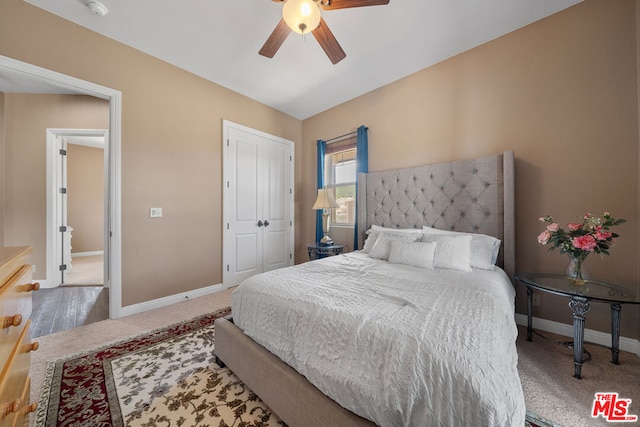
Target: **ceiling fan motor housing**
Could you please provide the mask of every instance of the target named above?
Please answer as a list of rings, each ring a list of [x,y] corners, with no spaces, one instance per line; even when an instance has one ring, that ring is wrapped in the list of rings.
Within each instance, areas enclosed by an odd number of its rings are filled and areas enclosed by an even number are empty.
[[[284,20],[291,29],[297,33],[302,34],[306,34],[316,29],[320,23],[321,16],[320,15],[319,0],[287,0],[283,7],[282,12]]]
[[[284,4],[282,12],[283,17],[277,25],[260,50],[259,54],[269,58],[273,58],[292,30],[300,34],[312,33],[333,64],[336,64],[345,58],[346,54],[320,14],[320,9],[330,10],[383,5],[389,4],[390,0],[272,0]]]

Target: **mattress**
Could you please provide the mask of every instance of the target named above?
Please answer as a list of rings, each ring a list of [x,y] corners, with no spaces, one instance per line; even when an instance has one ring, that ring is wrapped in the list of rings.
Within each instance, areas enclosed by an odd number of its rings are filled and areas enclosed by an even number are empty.
[[[345,408],[381,426],[461,425],[524,426],[525,412],[524,398],[517,370],[516,336],[517,328],[514,319],[514,290],[506,274],[499,268],[466,272],[440,269],[429,270],[373,259],[360,251],[256,275],[242,283],[233,293],[232,310],[234,322],[243,332],[300,373],[322,392]]]

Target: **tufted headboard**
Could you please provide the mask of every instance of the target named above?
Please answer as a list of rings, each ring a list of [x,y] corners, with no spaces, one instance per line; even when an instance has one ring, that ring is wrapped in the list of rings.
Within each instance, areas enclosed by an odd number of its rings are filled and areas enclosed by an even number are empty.
[[[515,268],[515,221],[514,154],[512,150],[502,154],[474,159],[434,164],[415,167],[360,174],[358,186],[358,199],[359,249],[363,245],[367,230],[373,225],[396,228],[420,228],[424,225],[438,229],[487,234],[496,237],[502,241],[498,263],[511,278]]]

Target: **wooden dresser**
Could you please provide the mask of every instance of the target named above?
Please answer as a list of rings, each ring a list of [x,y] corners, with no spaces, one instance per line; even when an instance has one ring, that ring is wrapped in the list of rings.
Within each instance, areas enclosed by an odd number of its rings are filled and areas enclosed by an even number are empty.
[[[31,292],[39,288],[39,283],[32,284],[32,266],[27,263],[27,257],[32,253],[32,247],[0,247],[0,324],[1,328],[0,337],[0,427],[11,427],[28,425],[29,413],[35,410],[37,403],[30,403],[30,381],[29,377],[30,359],[30,352],[38,348],[38,342],[31,343],[30,326],[31,322],[32,298]]]

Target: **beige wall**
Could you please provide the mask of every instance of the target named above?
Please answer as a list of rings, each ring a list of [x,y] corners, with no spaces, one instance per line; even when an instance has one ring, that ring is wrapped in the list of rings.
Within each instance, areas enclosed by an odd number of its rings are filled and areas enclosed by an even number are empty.
[[[67,144],[67,191],[68,225],[73,227],[72,240],[72,254],[87,252],[102,251],[104,238],[104,149],[74,144]]]
[[[538,245],[535,237],[543,230],[537,217],[551,213],[559,222],[569,222],[588,211],[599,214],[606,210],[629,221],[618,229],[621,237],[608,257],[590,256],[585,267],[595,276],[622,283],[640,293],[638,228],[639,164],[636,11],[636,0],[586,0],[581,4],[303,121],[302,187],[312,189],[315,182],[315,140],[345,134],[363,124],[369,127],[369,170],[381,170],[486,155],[514,149],[516,158],[517,271],[563,272],[569,258]],[[565,323],[573,321],[565,299],[543,293],[536,316]],[[622,335],[640,338],[640,323],[637,306],[624,306],[622,313]],[[609,331],[609,306],[594,303],[587,320],[587,328]],[[303,241],[313,241],[314,213],[306,208],[300,216],[299,233]],[[306,207],[313,206],[314,191],[299,194],[299,203]],[[517,312],[526,313],[523,288],[518,285]]]
[[[306,260],[305,244],[314,239],[315,140],[344,134],[364,124],[370,127],[370,170],[379,170],[483,155],[514,149],[517,157],[517,270],[562,271],[567,261],[564,256],[548,252],[534,240],[541,230],[537,217],[548,213],[565,223],[588,210],[597,213],[606,210],[630,220],[618,230],[622,236],[609,258],[590,257],[586,266],[593,274],[623,283],[639,291],[638,174],[639,154],[636,0],[587,0],[579,5],[301,122],[300,121],[47,13],[19,0],[0,1],[0,54],[120,90],[123,94],[122,169],[123,195],[123,306],[210,285],[221,281],[222,218],[221,123],[225,118],[296,142],[296,260]],[[565,299],[542,294],[542,303],[534,315],[566,323],[572,322]],[[622,335],[640,338],[638,308],[624,306]],[[608,331],[608,307],[595,303],[586,325],[590,328]],[[159,222],[148,219],[148,207],[164,207],[164,218]],[[518,311],[524,313],[522,290],[519,286]]]
[[[106,129],[109,124],[109,106],[107,101],[88,96],[72,95],[20,94],[6,93],[5,100],[6,146],[5,151],[5,196],[4,200],[5,214],[5,242],[6,246],[33,245],[34,251],[29,261],[36,265],[35,279],[41,279],[46,276],[46,172],[46,128],[57,128]]]
[[[295,142],[298,154],[302,124],[299,120],[135,50],[57,17],[20,0],[3,0],[0,4],[0,54],[122,91],[122,305],[126,306],[219,283],[222,279],[222,120],[227,119]],[[38,241],[33,235],[24,235],[18,240],[11,238],[13,244],[32,244]],[[163,207],[163,219],[149,218],[149,207]],[[32,222],[39,222],[34,213],[39,205],[35,203],[24,213],[34,216]],[[38,189],[33,189],[35,197],[40,197]],[[295,172],[300,176],[301,161]]]

